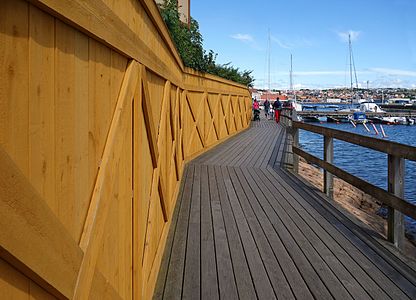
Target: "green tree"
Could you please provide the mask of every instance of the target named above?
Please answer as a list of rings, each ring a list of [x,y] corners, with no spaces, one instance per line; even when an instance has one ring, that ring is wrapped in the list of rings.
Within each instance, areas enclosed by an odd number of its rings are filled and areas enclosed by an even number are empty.
[[[245,85],[249,87],[253,86],[254,79],[251,74],[253,72],[248,70],[242,71],[234,67],[229,63],[221,65],[216,63],[217,54],[212,50],[206,52],[203,48],[203,39],[199,29],[199,25],[197,21],[191,17],[189,27],[181,22],[177,6],[177,0],[165,0],[163,4],[159,5],[161,15],[169,30],[173,40],[185,66],[192,68],[198,71],[204,72],[219,76]]]

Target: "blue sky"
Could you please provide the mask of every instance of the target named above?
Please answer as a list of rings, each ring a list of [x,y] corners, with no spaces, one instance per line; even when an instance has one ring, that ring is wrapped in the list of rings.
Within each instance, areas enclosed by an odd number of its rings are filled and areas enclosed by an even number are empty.
[[[349,86],[348,31],[353,35],[353,50],[359,85],[365,87],[368,80],[370,87],[401,87],[416,88],[416,0],[320,0],[316,1],[308,0],[273,1],[269,0],[245,1],[225,0],[191,1],[191,15],[198,21],[204,40],[204,48],[218,53],[217,62],[222,63],[230,62],[241,69],[253,70],[253,74],[256,79],[255,86],[259,88],[267,87],[268,30],[270,29],[271,43],[271,88],[287,89],[289,84],[290,54],[293,54],[294,84],[296,88],[321,88]]]

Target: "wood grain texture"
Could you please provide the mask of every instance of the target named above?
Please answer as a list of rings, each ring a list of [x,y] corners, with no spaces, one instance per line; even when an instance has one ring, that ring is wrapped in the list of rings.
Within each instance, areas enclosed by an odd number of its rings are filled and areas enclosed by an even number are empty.
[[[29,164],[30,162],[29,175],[30,181],[42,197],[49,203],[51,207],[55,207],[55,138],[55,101],[54,94],[55,90],[54,81],[54,72],[55,68],[54,55],[55,34],[54,30],[55,22],[54,18],[41,11],[35,7],[29,6],[30,32],[30,41],[29,64],[30,68],[29,79],[29,91],[30,95],[29,110],[29,141],[30,153]]]
[[[185,170],[194,176],[186,176],[184,184],[186,193],[180,205],[181,212],[174,221],[176,225],[175,231],[171,233],[169,247],[159,278],[161,282],[156,291],[156,299],[186,298],[229,299],[241,298],[250,299],[386,299],[413,298],[416,294],[416,269],[400,258],[400,254],[376,240],[371,232],[360,221],[352,222],[353,217],[326,200],[322,193],[317,193],[298,178],[281,168],[285,160],[287,134],[284,128],[272,121],[263,120],[252,124],[250,128],[189,162]]]
[[[118,99],[116,109],[111,124],[100,168],[94,190],[82,237],[80,243],[80,247],[84,250],[84,255],[77,281],[77,285],[74,292],[74,299],[84,299],[88,297],[94,273],[95,264],[97,260],[98,252],[104,232],[104,226],[110,204],[110,199],[104,199],[111,195],[111,185],[117,184],[115,174],[111,174],[112,169],[119,158],[118,155],[122,155],[117,150],[122,146],[123,140],[119,133],[127,129],[129,123],[125,122],[130,119],[129,111],[135,91],[137,79],[139,72],[139,64],[133,60],[129,65],[125,75]]]
[[[16,162],[25,175],[29,175],[29,157],[28,120],[29,98],[28,94],[29,88],[28,56],[29,46],[28,34],[29,28],[29,8],[27,3],[23,1],[14,1],[9,0],[1,2],[0,34],[0,63],[1,67],[0,72],[0,95],[1,99],[0,104],[0,143],[7,151]]]
[[[74,246],[74,241],[40,196],[33,188],[24,175],[4,150],[0,148],[0,159],[1,177],[0,184],[1,196],[1,221],[0,241],[2,257],[24,263],[24,272],[32,272],[56,293],[70,297],[76,281],[76,276],[82,256],[82,250]]]
[[[64,283],[52,284],[48,273],[65,267],[64,262],[55,264],[56,270],[50,265],[39,271],[32,266],[32,258],[25,255],[15,258],[15,253],[3,252],[13,269],[26,272],[22,280],[26,287],[22,295],[30,298],[49,297],[47,290],[60,297],[97,298],[150,298],[153,292],[186,161],[227,139],[231,134],[224,122],[228,113],[224,109],[234,96],[234,105],[247,106],[249,95],[246,87],[222,79],[183,68],[182,64],[153,1],[124,1],[96,0],[91,1],[17,0],[0,2],[0,145],[21,173],[29,189],[38,196],[41,209],[49,210],[46,222],[58,222],[72,244],[65,247],[79,255]],[[116,107],[123,92],[122,83],[127,73],[127,63],[132,57],[138,70],[129,84],[134,92],[130,92],[131,107],[120,113]],[[33,243],[31,248],[42,254],[49,245],[46,241],[44,245]],[[31,230],[16,227],[27,235],[37,236]],[[15,231],[8,225],[5,235]],[[44,226],[36,218],[34,226]],[[67,273],[63,272],[55,280],[59,281]],[[18,199],[25,193],[16,191]],[[228,115],[229,121],[234,123],[233,116]],[[18,286],[18,277],[12,277]],[[53,230],[43,235],[54,234]],[[17,291],[11,298],[18,297]]]

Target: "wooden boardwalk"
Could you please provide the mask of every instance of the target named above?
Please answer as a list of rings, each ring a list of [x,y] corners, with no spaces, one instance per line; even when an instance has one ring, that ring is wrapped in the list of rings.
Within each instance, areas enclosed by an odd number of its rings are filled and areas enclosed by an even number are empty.
[[[284,129],[272,121],[263,120],[255,123],[247,130],[192,161],[187,165],[181,190],[170,231],[154,297],[156,299],[327,299],[416,299],[416,274],[413,262],[397,254],[373,232],[347,213],[328,201],[318,192],[281,167],[285,146],[286,134]]]

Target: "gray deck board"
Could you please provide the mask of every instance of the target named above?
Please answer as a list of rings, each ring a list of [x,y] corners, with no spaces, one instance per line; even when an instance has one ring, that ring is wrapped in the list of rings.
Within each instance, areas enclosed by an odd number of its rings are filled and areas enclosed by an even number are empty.
[[[380,236],[372,232],[352,216],[327,200],[323,194],[318,192],[298,177],[283,169],[287,144],[287,135],[285,129],[275,122],[264,120],[253,123],[250,128],[222,143],[187,164],[165,250],[154,295],[155,299],[357,299],[416,299],[416,274],[413,261],[403,258],[390,247],[386,247]]]
[[[219,193],[221,201],[223,215],[226,228],[231,256],[233,262],[234,272],[239,298],[248,300],[256,298],[256,293],[244,251],[243,245],[231,206],[225,186],[230,184],[230,180],[228,176],[224,176],[218,166],[215,167],[215,172],[218,182]]]
[[[357,226],[333,207],[328,207],[328,203],[322,202],[322,199],[316,198],[311,198],[318,196],[306,192],[303,186],[298,182],[293,182],[285,181],[284,186],[302,194],[305,200],[302,204],[310,203],[312,210],[316,209],[318,213],[329,221],[329,229],[335,229],[333,233],[337,234],[340,232],[348,239],[351,244],[344,243],[343,246],[351,252],[349,253],[355,253],[354,257],[373,279],[377,281],[382,288],[395,299],[401,299],[406,298],[404,293],[413,300],[416,296],[415,285],[411,283],[416,276],[408,275],[410,278],[400,272],[401,266],[398,264],[390,264],[394,255],[381,246],[377,247],[373,245],[373,238],[365,233],[361,228]],[[278,176],[275,172],[271,172],[272,176]],[[288,180],[287,177],[282,178]],[[295,184],[293,187],[291,184]]]
[[[234,169],[229,170],[239,199],[257,246],[259,253],[261,256],[271,284],[275,292],[285,299],[294,299],[294,297],[290,287],[281,268],[278,260],[276,254],[279,255],[279,253],[274,253],[256,214],[256,211],[259,207],[251,205],[249,199],[251,195],[248,192],[248,185],[244,182],[240,182],[236,175],[233,171]]]
[[[343,249],[336,239],[329,235],[325,230],[326,226],[328,226],[319,214],[314,214],[310,212],[314,210],[311,206],[305,209],[283,188],[274,186],[270,189],[272,193],[281,193],[285,200],[281,202],[287,212],[303,231],[314,240],[313,244],[317,244],[321,248],[326,246],[340,261],[345,268],[350,274],[354,274],[355,278],[362,286],[372,298],[383,299],[387,299],[389,298],[371,278],[368,274],[366,274],[345,249]],[[265,180],[269,179],[275,181],[274,177],[262,170],[256,170],[260,180]],[[338,239],[342,239],[342,236],[335,232],[335,234]],[[328,256],[332,255],[324,248],[324,252]],[[343,243],[348,243],[345,239]],[[354,282],[355,286],[358,282]],[[358,286],[357,290],[361,290]],[[322,241],[317,240],[318,238]]]
[[[218,190],[218,185],[216,176],[214,166],[208,166],[209,182],[212,217],[214,232],[215,249],[217,264],[218,282],[220,293],[220,298],[224,299],[228,297],[236,300],[238,294],[237,291],[229,246],[224,222],[220,197]]]
[[[194,178],[192,188],[192,199],[189,218],[186,253],[186,261],[184,274],[183,291],[182,295],[184,299],[200,299],[200,263],[201,265],[200,256],[200,201],[201,195],[200,191],[201,183],[201,165],[195,165],[194,172]]]
[[[202,166],[201,169],[201,227],[201,268],[200,272],[201,276],[201,293],[202,299],[219,299],[219,293],[217,277],[217,273],[215,253],[214,237],[212,220],[210,196],[208,180],[208,170],[207,166]]]

